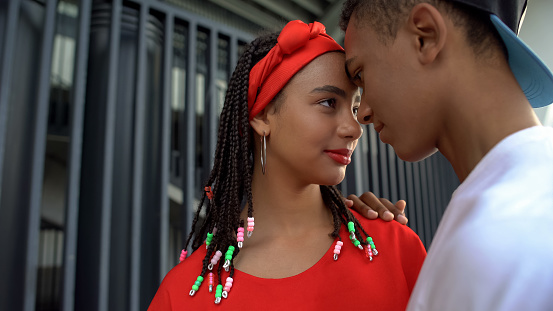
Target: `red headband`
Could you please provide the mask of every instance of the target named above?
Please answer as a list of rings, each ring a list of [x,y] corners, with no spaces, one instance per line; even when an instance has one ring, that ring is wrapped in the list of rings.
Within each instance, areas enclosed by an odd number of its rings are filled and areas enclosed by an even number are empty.
[[[250,71],[248,96],[249,120],[253,119],[276,95],[298,71],[317,57],[327,52],[334,51],[343,51],[342,47],[326,33],[324,25],[318,22],[315,22],[308,25],[299,20],[295,20],[288,23],[282,30],[277,40],[278,42],[268,53],[265,57],[258,62]]]

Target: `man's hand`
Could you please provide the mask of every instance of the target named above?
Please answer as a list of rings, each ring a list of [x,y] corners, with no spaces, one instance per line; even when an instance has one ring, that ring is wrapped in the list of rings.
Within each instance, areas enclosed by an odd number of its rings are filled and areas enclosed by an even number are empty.
[[[359,198],[355,195],[349,195],[345,201],[346,206],[351,207],[368,219],[375,219],[379,217],[386,221],[390,221],[394,219],[405,226],[408,221],[404,212],[407,203],[403,200],[400,200],[393,205],[389,200],[382,198],[378,198],[371,192],[365,192]]]

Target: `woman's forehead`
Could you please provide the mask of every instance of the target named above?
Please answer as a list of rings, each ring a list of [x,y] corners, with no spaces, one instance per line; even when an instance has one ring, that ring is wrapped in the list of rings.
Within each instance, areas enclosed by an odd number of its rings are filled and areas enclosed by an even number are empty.
[[[338,52],[330,52],[322,55],[316,58],[299,71],[289,82],[287,86],[292,84],[297,85],[303,88],[314,85],[339,85],[343,88],[352,89],[356,88],[354,84],[349,80],[345,72],[345,57],[344,53]]]

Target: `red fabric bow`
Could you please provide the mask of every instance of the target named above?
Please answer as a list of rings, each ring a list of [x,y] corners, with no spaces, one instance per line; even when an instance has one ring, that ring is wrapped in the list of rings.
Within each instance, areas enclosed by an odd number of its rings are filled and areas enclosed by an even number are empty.
[[[248,107],[250,112],[249,117],[250,120],[262,110],[263,110],[266,106],[297,72],[315,58],[327,52],[334,51],[343,51],[343,48],[330,37],[326,33],[324,25],[318,22],[306,24],[299,20],[295,20],[288,23],[282,30],[277,40],[279,42],[268,53],[265,57],[258,62],[250,71],[248,95]]]

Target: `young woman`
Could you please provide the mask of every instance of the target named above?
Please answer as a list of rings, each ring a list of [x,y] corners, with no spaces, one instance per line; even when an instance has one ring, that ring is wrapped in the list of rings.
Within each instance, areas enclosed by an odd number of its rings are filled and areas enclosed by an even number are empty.
[[[279,33],[261,37],[252,42],[241,57],[230,81],[221,117],[215,162],[193,224],[193,229],[184,249],[192,242],[193,254],[186,259],[186,251],[181,256],[182,262],[167,274],[150,306],[150,310],[202,310],[214,308],[260,310],[319,310],[368,308],[380,310],[404,310],[426,253],[418,237],[407,227],[394,222],[361,219],[344,205],[342,196],[334,186],[342,181],[362,130],[355,117],[361,93],[347,78],[344,69],[345,59],[342,47],[325,33],[324,26],[317,22],[308,25],[300,21],[292,21]],[[198,225],[199,214],[204,211],[206,218]]]

